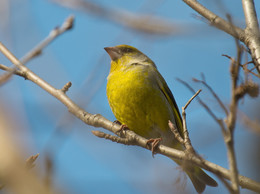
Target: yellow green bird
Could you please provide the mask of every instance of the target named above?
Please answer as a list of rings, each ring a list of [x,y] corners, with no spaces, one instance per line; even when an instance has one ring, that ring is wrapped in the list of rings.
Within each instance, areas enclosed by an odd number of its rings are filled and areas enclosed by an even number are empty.
[[[111,108],[116,118],[121,124],[125,125],[139,135],[149,139],[162,137],[162,144],[180,150],[184,150],[184,148],[175,138],[168,125],[169,120],[177,126],[179,133],[183,136],[182,120],[179,110],[172,93],[164,79],[157,69],[156,65],[151,59],[134,47],[126,45],[120,45],[113,47],[108,47],[104,48],[111,58],[111,65],[110,72],[107,78],[107,97]],[[181,165],[191,180],[198,193],[202,193],[207,185],[215,187],[217,186],[217,182],[209,176],[201,169],[199,167],[183,165],[181,161],[174,159],[177,164]]]

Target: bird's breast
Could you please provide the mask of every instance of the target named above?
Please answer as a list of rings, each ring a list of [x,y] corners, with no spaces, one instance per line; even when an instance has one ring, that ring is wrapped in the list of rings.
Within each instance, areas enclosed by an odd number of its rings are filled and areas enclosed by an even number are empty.
[[[172,118],[172,114],[168,103],[166,98],[161,92],[158,87],[155,83],[156,78],[152,76],[149,72],[142,69],[133,69],[135,70],[121,71],[116,71],[109,75],[107,85],[107,97],[111,108],[117,120],[126,125],[132,130],[138,134],[148,138],[157,137],[161,136],[163,129],[166,131],[167,126],[168,120]]]

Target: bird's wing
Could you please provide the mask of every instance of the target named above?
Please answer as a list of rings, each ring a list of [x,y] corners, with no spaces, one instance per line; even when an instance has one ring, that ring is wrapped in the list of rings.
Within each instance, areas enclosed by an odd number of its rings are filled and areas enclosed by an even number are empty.
[[[177,128],[181,136],[183,137],[183,131],[182,118],[177,105],[172,93],[168,86],[166,82],[160,73],[156,70],[158,75],[157,83],[159,87],[163,94],[166,98],[169,103],[170,104],[173,111],[174,116]]]

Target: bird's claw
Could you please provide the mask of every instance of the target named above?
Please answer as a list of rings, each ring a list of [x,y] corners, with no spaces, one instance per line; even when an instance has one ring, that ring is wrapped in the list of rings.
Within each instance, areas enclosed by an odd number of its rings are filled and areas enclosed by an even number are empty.
[[[116,132],[116,133],[120,133],[124,130],[128,130],[129,128],[128,129],[127,125],[121,123],[121,122],[117,120],[116,119],[113,123],[121,125],[119,130],[117,131]]]
[[[146,142],[147,146],[151,147],[150,146],[152,147],[150,148],[152,152],[152,155],[154,158],[155,150],[158,146],[159,144],[162,140],[162,138],[153,138],[155,139],[150,139]]]

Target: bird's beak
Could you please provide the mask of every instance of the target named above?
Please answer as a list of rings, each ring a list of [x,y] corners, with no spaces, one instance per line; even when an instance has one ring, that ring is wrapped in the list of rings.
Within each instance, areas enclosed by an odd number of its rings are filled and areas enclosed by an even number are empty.
[[[121,57],[122,55],[119,48],[115,47],[106,47],[104,48],[109,55],[112,60],[114,61]]]

